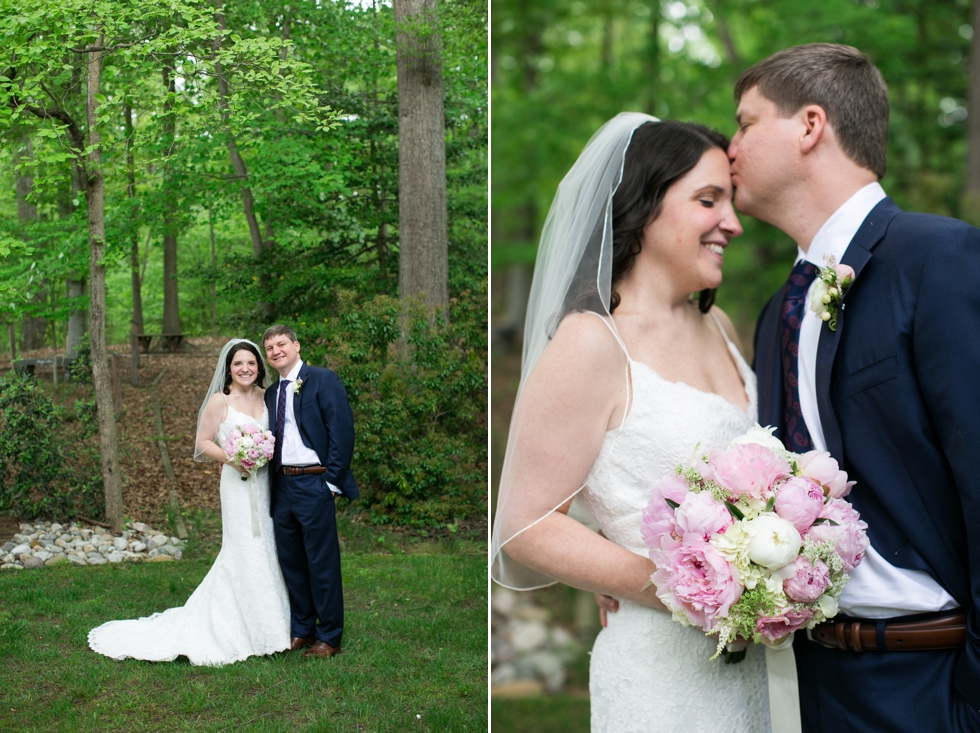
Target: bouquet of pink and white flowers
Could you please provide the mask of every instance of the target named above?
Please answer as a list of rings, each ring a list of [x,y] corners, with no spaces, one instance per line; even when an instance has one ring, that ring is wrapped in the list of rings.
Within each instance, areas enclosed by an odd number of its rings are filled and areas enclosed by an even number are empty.
[[[229,461],[234,463],[254,474],[257,469],[265,465],[273,457],[275,437],[269,430],[263,430],[254,424],[247,424],[243,426],[237,426],[231,432],[226,440],[224,449]],[[245,481],[249,478],[243,475],[241,480]]]
[[[810,628],[837,614],[839,598],[851,571],[860,563],[869,544],[865,531],[867,526],[844,498],[853,485],[828,452],[814,451],[801,455],[786,451],[769,428],[755,427],[722,449],[701,456],[655,487],[643,516],[641,533],[658,568],[651,578],[658,595],[678,622],[718,635],[718,656],[735,637],[773,642],[801,628]]]

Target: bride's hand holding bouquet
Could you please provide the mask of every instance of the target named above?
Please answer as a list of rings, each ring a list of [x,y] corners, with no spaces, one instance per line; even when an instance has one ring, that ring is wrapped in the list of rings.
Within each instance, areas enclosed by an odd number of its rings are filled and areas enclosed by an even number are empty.
[[[247,424],[243,426],[238,426],[229,434],[224,447],[229,464],[233,465],[242,475],[242,480],[245,481],[273,457],[275,439],[271,431],[260,429],[256,424]]]

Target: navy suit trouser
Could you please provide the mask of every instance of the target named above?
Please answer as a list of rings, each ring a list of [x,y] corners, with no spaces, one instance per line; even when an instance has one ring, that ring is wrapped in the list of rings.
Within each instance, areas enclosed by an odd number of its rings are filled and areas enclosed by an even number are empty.
[[[827,648],[808,640],[804,632],[797,632],[793,646],[795,652],[799,684],[803,733],[980,733],[980,713],[972,708],[953,686],[954,667],[961,651],[922,651],[856,652]]]
[[[274,476],[276,494],[272,511],[278,557],[290,600],[292,637],[316,638],[336,648],[341,646],[344,616],[340,552],[336,523],[334,496],[319,475],[289,476],[277,472]]]

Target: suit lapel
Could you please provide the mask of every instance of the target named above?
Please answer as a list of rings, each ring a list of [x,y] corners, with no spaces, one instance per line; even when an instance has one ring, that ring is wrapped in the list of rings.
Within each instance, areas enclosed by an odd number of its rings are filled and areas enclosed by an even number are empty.
[[[265,394],[266,406],[270,416],[270,429],[275,435],[277,418],[277,398],[280,379],[277,377],[275,381],[267,389]]]
[[[765,385],[765,389],[759,391],[759,424],[777,428],[777,436],[781,437],[783,428],[782,423],[783,388],[782,381],[782,355],[780,337],[780,309],[786,290],[785,285],[772,297],[761,315],[757,325],[758,335],[753,365],[760,385]]]
[[[293,407],[295,420],[298,428],[302,431],[302,424],[301,395],[302,387],[299,392],[294,391],[293,396]],[[304,362],[298,375],[298,380],[306,381],[310,370],[309,365]]]
[[[851,292],[860,285],[860,273],[872,258],[872,251],[885,235],[889,223],[901,210],[889,196],[876,205],[864,221],[847,248],[841,262],[853,268],[855,273],[854,281],[843,297],[836,330],[832,332],[826,324],[821,327],[816,360],[816,389],[819,414],[827,449],[833,457],[843,464],[843,446],[841,432],[830,399],[830,388],[833,366],[843,329],[846,328],[846,305]]]

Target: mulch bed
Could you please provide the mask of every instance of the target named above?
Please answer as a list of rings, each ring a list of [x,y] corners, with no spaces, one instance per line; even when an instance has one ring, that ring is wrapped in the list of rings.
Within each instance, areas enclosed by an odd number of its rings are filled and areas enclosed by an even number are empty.
[[[167,447],[177,481],[177,493],[183,509],[192,507],[220,511],[219,474],[214,464],[194,461],[193,456],[197,416],[214,371],[216,356],[228,338],[191,338],[181,354],[155,353],[141,355],[139,369],[139,387],[132,386],[130,379],[130,350],[128,344],[110,346],[109,351],[121,357],[119,374],[122,381],[122,412],[118,420],[125,514],[133,519],[156,525],[165,519],[168,500],[168,489],[165,472],[156,440],[152,383],[165,368],[166,372],[157,386]],[[0,538],[18,532],[17,521],[7,517],[0,517]],[[50,357],[51,351],[25,352],[17,357]],[[51,381],[50,369],[37,371],[39,379]],[[9,361],[3,359],[0,370],[9,369]]]

